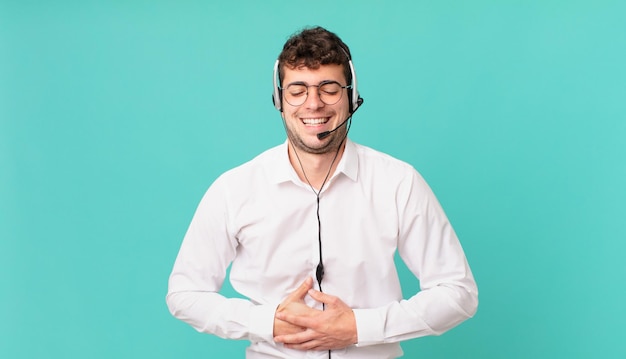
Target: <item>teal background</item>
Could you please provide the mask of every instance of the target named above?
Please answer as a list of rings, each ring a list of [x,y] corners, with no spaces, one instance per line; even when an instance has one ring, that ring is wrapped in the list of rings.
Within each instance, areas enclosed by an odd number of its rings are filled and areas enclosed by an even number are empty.
[[[405,358],[626,358],[625,330],[626,174],[626,3],[622,1],[266,1],[0,1],[0,358],[242,358],[246,342],[228,341],[200,333],[169,315],[164,301],[167,279],[185,230],[204,191],[218,175],[285,139],[279,116],[270,103],[272,65],[288,35],[306,25],[322,25],[339,34],[351,47],[364,105],[354,117],[350,138],[413,164],[430,183],[457,230],[479,285],[480,304],[477,316],[443,335],[404,342]],[[415,291],[416,281],[402,268],[406,295]]]

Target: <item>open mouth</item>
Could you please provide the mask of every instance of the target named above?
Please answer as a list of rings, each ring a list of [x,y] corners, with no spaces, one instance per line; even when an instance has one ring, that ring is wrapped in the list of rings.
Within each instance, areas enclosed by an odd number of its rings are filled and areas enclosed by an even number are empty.
[[[323,117],[321,118],[304,118],[300,120],[306,125],[313,126],[324,124],[329,121],[329,117]]]

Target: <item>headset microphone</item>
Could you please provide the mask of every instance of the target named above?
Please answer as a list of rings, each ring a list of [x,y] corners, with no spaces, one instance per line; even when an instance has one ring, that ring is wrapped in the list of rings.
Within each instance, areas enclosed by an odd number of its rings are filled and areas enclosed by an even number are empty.
[[[325,131],[317,134],[317,138],[320,140],[324,139],[332,133],[336,131],[347,123],[347,121],[352,117],[349,117],[345,120],[338,126],[332,130],[328,131]]]
[[[345,120],[338,126],[332,130],[328,131],[325,131],[317,134],[318,139],[321,140],[325,138],[331,134],[332,133],[336,131],[343,126],[351,119],[352,115],[360,106],[363,102],[363,98],[359,97],[357,104],[358,104],[354,111],[351,113],[349,117]]]

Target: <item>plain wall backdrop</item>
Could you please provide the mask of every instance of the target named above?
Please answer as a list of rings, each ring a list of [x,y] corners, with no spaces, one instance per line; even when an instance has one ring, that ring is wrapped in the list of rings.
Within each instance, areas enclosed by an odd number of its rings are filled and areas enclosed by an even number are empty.
[[[444,207],[464,247],[480,289],[478,315],[442,336],[416,339],[403,343],[406,358],[625,358],[626,248],[626,3],[622,1],[313,1],[0,1],[0,358],[241,358],[246,344],[199,333],[169,315],[164,301],[168,276],[186,228],[204,191],[218,175],[285,140],[279,114],[270,103],[272,66],[287,36],[307,25],[322,25],[342,37],[351,48],[364,104],[354,117],[350,138],[413,164],[428,181]],[[417,291],[417,282],[403,267],[402,279],[406,296]]]

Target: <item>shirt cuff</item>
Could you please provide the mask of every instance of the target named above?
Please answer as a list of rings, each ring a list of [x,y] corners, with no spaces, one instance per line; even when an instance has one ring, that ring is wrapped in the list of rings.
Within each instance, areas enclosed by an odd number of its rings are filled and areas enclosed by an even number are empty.
[[[383,343],[384,341],[384,317],[378,309],[353,309],[353,311],[355,318],[357,330],[357,342],[356,346],[360,347],[365,346]]]
[[[250,311],[250,322],[249,326],[250,340],[253,342],[258,342],[262,341],[273,342],[273,330],[276,305],[254,305]]]

